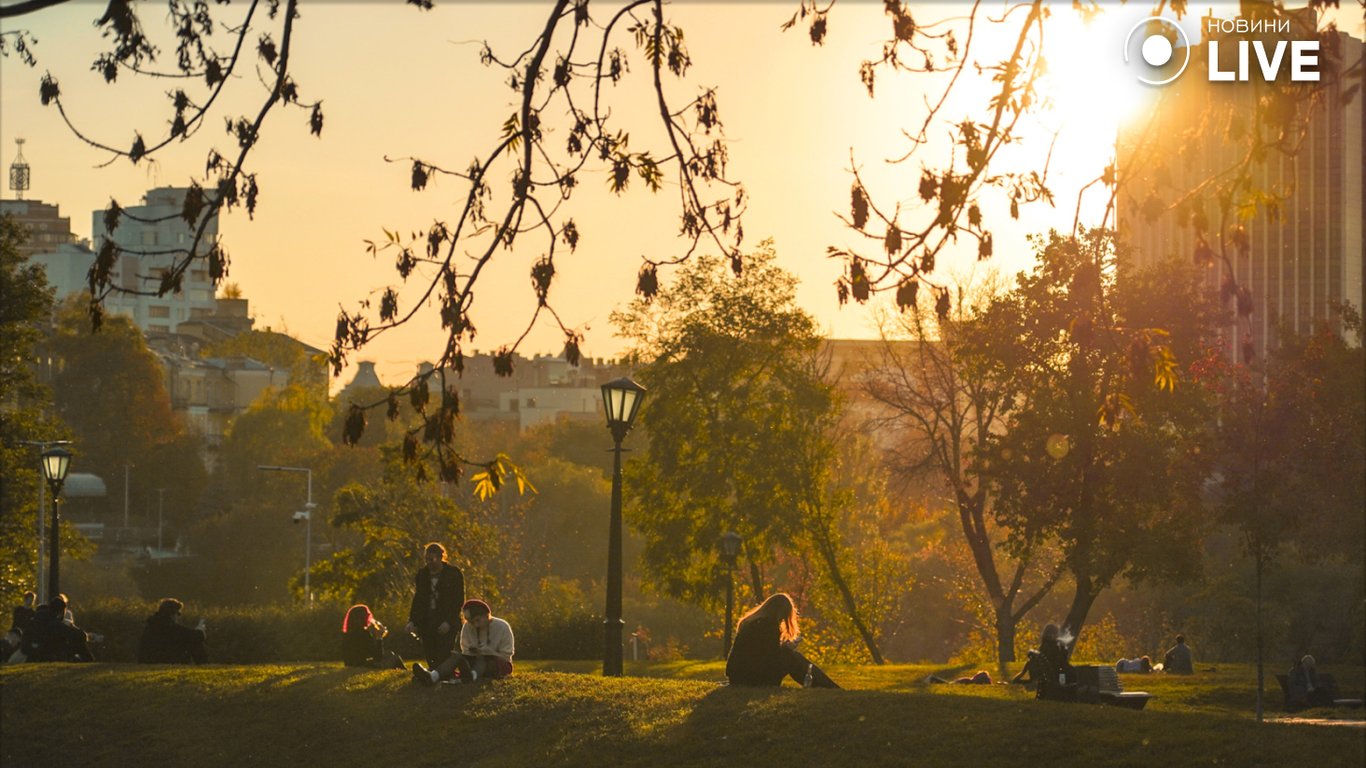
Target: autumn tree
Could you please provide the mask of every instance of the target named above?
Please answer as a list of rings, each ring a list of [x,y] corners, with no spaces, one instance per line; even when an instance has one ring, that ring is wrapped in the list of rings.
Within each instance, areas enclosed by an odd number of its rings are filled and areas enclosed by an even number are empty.
[[[38,542],[35,536],[41,478],[36,442],[71,438],[68,429],[54,417],[50,392],[35,376],[36,350],[42,339],[41,325],[50,315],[53,298],[41,268],[20,257],[19,248],[28,235],[12,216],[0,216],[0,479],[0,601],[15,605],[24,591],[37,588],[34,582]],[[68,546],[77,539],[63,530],[62,542]]]
[[[782,550],[807,547],[841,594],[841,609],[852,619],[874,660],[881,661],[876,643],[854,598],[837,521],[842,511],[834,494],[832,428],[838,416],[838,397],[824,380],[818,353],[819,339],[812,319],[795,306],[795,279],[777,267],[771,243],[747,256],[748,268],[737,279],[727,274],[729,265],[714,256],[701,256],[680,270],[674,284],[612,316],[620,332],[633,342],[633,353],[643,364],[637,375],[650,392],[638,417],[649,438],[641,457],[628,463],[630,499],[627,519],[646,539],[643,561],[647,579],[668,595],[702,605],[717,600],[717,544],[726,530],[741,534],[754,598],[759,599],[773,588],[772,570]]]
[[[1000,666],[1015,661],[1016,631],[1022,619],[1047,595],[1064,572],[1062,564],[1036,555],[1036,540],[1022,539],[1012,552],[1003,548],[1005,535],[996,521],[993,487],[983,476],[972,455],[992,434],[1005,428],[1004,415],[1015,392],[996,365],[978,356],[977,344],[985,328],[979,314],[1002,288],[984,285],[958,286],[956,304],[943,292],[933,305],[914,303],[884,326],[881,352],[863,381],[864,391],[887,412],[873,422],[896,437],[891,459],[898,473],[909,482],[932,482],[931,488],[946,488],[981,587],[989,606]]]
[[[52,378],[53,396],[59,414],[75,433],[80,470],[104,477],[113,497],[122,497],[127,476],[143,509],[165,505],[175,526],[188,522],[188,513],[194,510],[207,479],[199,436],[187,430],[181,419],[173,411],[162,364],[148,347],[141,331],[125,316],[111,316],[98,333],[92,331],[77,299],[69,299],[58,311],[56,331],[46,346],[56,363]]]
[[[1095,598],[1117,579],[1173,578],[1195,573],[1204,529],[1200,490],[1209,472],[1209,399],[1194,375],[1215,325],[1215,310],[1192,273],[1171,263],[1156,270],[1132,271],[1107,232],[1096,231],[1079,238],[1054,235],[1038,241],[1038,267],[1020,276],[1018,288],[992,301],[980,315],[981,332],[974,334],[970,353],[1004,384],[999,430],[987,433],[972,456],[983,478],[992,485],[995,519],[1007,533],[1007,546],[1020,555],[1033,542],[1056,540],[1074,588],[1064,625],[1079,636]],[[1116,328],[1133,341],[1122,347],[1097,328]]]
[[[1256,655],[1258,671],[1258,718],[1263,710],[1265,636],[1263,607],[1267,572],[1287,549],[1308,560],[1338,559],[1359,574],[1364,566],[1359,542],[1366,538],[1361,512],[1366,506],[1361,480],[1366,467],[1366,369],[1363,365],[1360,315],[1350,307],[1339,309],[1347,334],[1336,333],[1326,322],[1308,337],[1285,336],[1263,366],[1231,365],[1221,358],[1212,359],[1205,373],[1220,393],[1219,453],[1217,462],[1221,519],[1240,530],[1253,565],[1256,612]]]

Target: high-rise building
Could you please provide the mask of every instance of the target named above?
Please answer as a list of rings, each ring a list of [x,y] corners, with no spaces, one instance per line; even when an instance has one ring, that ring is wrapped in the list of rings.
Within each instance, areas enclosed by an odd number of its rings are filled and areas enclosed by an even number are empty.
[[[1249,341],[1255,356],[1262,359],[1282,327],[1294,333],[1309,333],[1317,323],[1335,321],[1334,306],[1345,303],[1361,310],[1366,199],[1363,195],[1366,100],[1360,92],[1351,98],[1352,85],[1361,83],[1362,42],[1340,31],[1321,36],[1320,82],[1302,84],[1292,99],[1258,82],[1210,82],[1207,76],[1209,45],[1193,45],[1189,67],[1182,77],[1162,90],[1157,108],[1122,129],[1119,142],[1119,230],[1144,265],[1175,255],[1188,259],[1204,253],[1201,241],[1215,252],[1229,254],[1233,278],[1251,300],[1252,316],[1232,324],[1224,336],[1231,358]],[[1292,12],[1287,30],[1222,36],[1216,31],[1205,39],[1219,41],[1220,70],[1230,73],[1238,66],[1239,42],[1318,38],[1313,11]],[[1208,279],[1213,288],[1225,284],[1228,267],[1218,258],[1208,260]],[[1264,141],[1255,149],[1246,138],[1259,128]],[[1242,176],[1247,182],[1232,190],[1229,182]],[[1341,71],[1355,63],[1356,74],[1344,77]],[[1201,30],[1219,29],[1206,18]],[[1221,212],[1220,196],[1230,201]]]
[[[58,206],[34,200],[23,200],[0,200],[0,214],[10,215],[23,227],[27,230],[27,239],[18,249],[21,257],[30,258],[37,254],[57,251],[61,246],[76,244],[76,238],[71,229],[70,218],[61,216]]]
[[[147,191],[142,205],[126,207],[112,236],[106,229],[103,210],[92,213],[92,249],[98,254],[106,239],[112,239],[121,251],[113,272],[115,285],[128,291],[140,291],[144,294],[114,291],[104,298],[106,311],[128,315],[147,333],[174,333],[180,323],[215,313],[216,307],[213,284],[206,263],[201,260],[193,262],[185,274],[180,289],[162,296],[144,295],[159,288],[163,274],[187,253],[194,236],[194,230],[181,215],[187,189],[162,187]],[[216,215],[207,222],[198,252],[205,255],[217,239],[218,224]]]

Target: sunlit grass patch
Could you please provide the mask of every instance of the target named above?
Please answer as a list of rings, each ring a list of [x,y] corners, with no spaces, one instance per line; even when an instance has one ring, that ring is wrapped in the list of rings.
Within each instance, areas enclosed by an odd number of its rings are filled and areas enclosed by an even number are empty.
[[[721,662],[681,662],[627,668],[640,675],[603,679],[596,663],[522,663],[512,678],[472,686],[415,686],[407,671],[356,670],[326,663],[185,668],[120,665],[28,665],[0,669],[4,698],[0,760],[4,766],[84,765],[150,765],[239,766],[354,765],[389,758],[413,766],[524,766],[563,765],[736,766],[845,765],[1014,765],[1041,762],[1057,765],[1298,765],[1311,753],[1317,765],[1357,767],[1366,759],[1366,728],[1252,722],[1252,669],[1242,664],[1187,678],[1125,675],[1124,684],[1158,694],[1146,711],[1037,701],[1021,686],[926,685],[922,679],[933,669],[919,665],[837,666],[830,670],[845,690],[762,689],[721,686]],[[60,740],[11,735],[64,733]],[[1279,715],[1279,690],[1267,711]],[[1338,679],[1361,680],[1360,669]]]

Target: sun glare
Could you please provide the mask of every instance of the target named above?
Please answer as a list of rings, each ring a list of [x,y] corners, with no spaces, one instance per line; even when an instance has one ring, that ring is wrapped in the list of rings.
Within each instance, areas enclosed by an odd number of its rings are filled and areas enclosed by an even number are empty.
[[[1087,22],[1072,13],[1055,13],[1048,23],[1044,46],[1047,69],[1038,86],[1046,102],[1039,120],[1040,129],[1048,134],[1053,147],[1049,170],[1056,187],[1077,189],[1097,177],[1114,158],[1117,135],[1121,124],[1140,115],[1152,95],[1151,88],[1140,84],[1124,64],[1124,41],[1130,14],[1106,12]]]

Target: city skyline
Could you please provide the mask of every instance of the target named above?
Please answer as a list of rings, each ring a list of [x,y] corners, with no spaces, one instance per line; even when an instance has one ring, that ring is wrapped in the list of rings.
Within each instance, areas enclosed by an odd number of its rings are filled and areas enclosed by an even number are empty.
[[[421,156],[457,168],[495,137],[511,98],[499,71],[480,67],[477,40],[487,39],[495,51],[509,50],[545,12],[539,5],[454,3],[425,14],[411,8],[334,5],[304,9],[293,65],[307,98],[323,98],[327,119],[321,138],[312,137],[297,110],[270,115],[251,165],[261,175],[261,199],[252,222],[240,209],[221,217],[222,241],[233,260],[225,282],[239,284],[262,326],[289,333],[315,347],[327,347],[339,307],[351,310],[395,280],[387,259],[367,256],[363,240],[380,238],[384,229],[412,231],[445,214],[462,187],[441,178],[422,194],[408,189],[409,164],[384,160]],[[902,105],[921,104],[927,92],[915,78],[885,79],[872,100],[858,81],[858,61],[876,57],[888,23],[879,4],[851,4],[832,15],[825,45],[813,47],[801,26],[783,34],[778,27],[794,10],[776,2],[723,6],[686,2],[673,6],[676,21],[687,30],[694,67],[678,91],[715,84],[731,151],[732,175],[745,183],[751,202],[743,251],[772,236],[782,265],[800,279],[799,300],[829,337],[870,338],[877,333],[869,307],[838,307],[833,284],[842,270],[824,251],[855,240],[836,215],[848,208],[851,152],[876,197],[914,202],[916,169],[882,162],[905,152],[901,132],[915,120]],[[155,162],[91,168],[108,158],[70,137],[55,111],[38,105],[36,81],[49,67],[60,82],[78,123],[109,127],[102,139],[116,143],[136,129],[154,136],[165,113],[160,83],[103,86],[84,60],[99,44],[90,5],[78,3],[21,20],[38,37],[36,69],[5,58],[0,75],[0,158],[7,167],[20,137],[33,175],[28,198],[59,205],[81,237],[90,215],[114,198],[129,206],[154,186],[184,186],[202,167],[206,147],[225,144],[215,124]],[[1049,180],[1058,201],[1055,209],[1036,203],[1015,223],[999,212],[995,256],[984,267],[1010,275],[1028,266],[1025,235],[1071,226],[1076,190],[1103,167],[1120,111],[1134,109],[1143,92],[1109,84],[1121,45],[1111,43],[1140,8],[1109,8],[1096,25],[1084,28],[1072,13],[1056,8],[1055,110],[1042,114],[1024,153],[1043,151],[1046,128],[1064,126]],[[624,348],[607,321],[612,308],[632,299],[640,258],[675,258],[676,202],[668,187],[654,196],[635,190],[616,200],[592,177],[593,196],[575,200],[584,236],[579,253],[564,260],[555,288],[569,326],[585,330],[584,354],[613,358]],[[481,331],[475,347],[486,352],[519,337],[535,303],[525,274],[537,254],[518,251],[490,276],[474,318]],[[350,380],[358,360],[374,360],[384,381],[395,384],[438,355],[445,339],[431,319],[379,339],[356,356],[332,389]],[[563,337],[549,323],[529,335],[523,354],[558,350]],[[257,93],[243,81],[221,114],[238,115]],[[948,269],[976,270],[975,246],[962,244]],[[645,80],[643,72],[627,76],[621,87],[624,111]],[[146,101],[113,101],[141,85]],[[984,32],[983,59],[1001,56]],[[1182,25],[1199,29],[1193,12]],[[1088,56],[1107,60],[1088,68]]]

